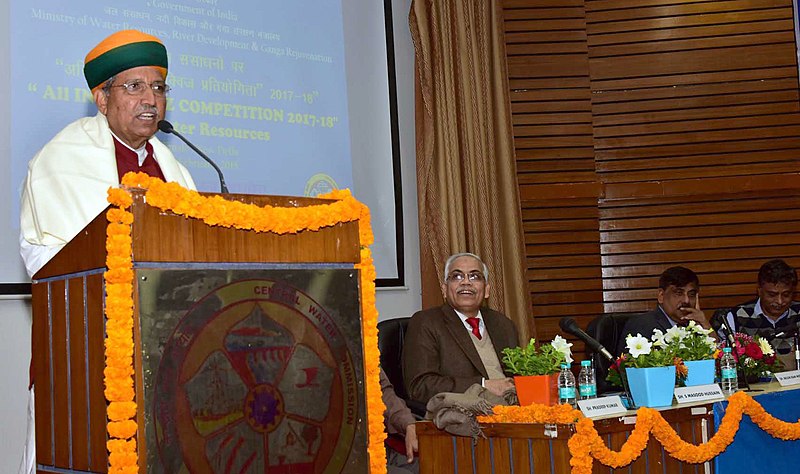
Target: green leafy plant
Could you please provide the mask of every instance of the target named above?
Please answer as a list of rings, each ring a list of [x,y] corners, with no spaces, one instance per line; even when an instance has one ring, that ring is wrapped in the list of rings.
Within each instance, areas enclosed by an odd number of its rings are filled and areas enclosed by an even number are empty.
[[[572,343],[568,343],[560,336],[556,336],[550,344],[543,345],[537,348],[534,338],[526,346],[511,348],[507,348],[502,351],[502,361],[510,373],[521,376],[534,375],[547,375],[559,372],[561,363],[572,363],[571,349]]]

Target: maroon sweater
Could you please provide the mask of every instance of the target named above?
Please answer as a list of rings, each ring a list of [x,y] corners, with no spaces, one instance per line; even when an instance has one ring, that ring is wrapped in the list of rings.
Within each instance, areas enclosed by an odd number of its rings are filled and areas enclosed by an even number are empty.
[[[157,177],[164,181],[165,179],[160,167],[154,158],[152,145],[148,142],[145,147],[147,155],[141,167],[138,165],[138,154],[114,138],[115,150],[118,174],[120,180],[127,172],[143,172],[153,177]]]

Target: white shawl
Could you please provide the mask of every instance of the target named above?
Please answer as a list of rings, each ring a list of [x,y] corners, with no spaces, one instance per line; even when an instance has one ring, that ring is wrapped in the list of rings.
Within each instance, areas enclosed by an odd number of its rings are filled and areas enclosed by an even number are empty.
[[[63,246],[108,206],[106,190],[119,185],[114,142],[105,116],[99,113],[93,117],[82,118],[68,125],[40,150],[29,163],[27,176],[22,190],[20,221],[22,238],[30,244],[44,246]],[[195,189],[195,185],[187,169],[179,163],[163,143],[154,137],[149,140],[153,147],[155,157],[167,181],[173,181],[189,189]]]

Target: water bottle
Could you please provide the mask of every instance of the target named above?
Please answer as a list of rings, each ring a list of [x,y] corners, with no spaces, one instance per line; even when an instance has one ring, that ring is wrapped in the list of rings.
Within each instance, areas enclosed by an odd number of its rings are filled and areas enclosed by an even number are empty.
[[[737,365],[729,346],[728,347],[723,348],[723,354],[720,360],[720,383],[721,389],[726,396],[729,396],[736,392],[738,388]]]
[[[596,398],[597,392],[595,374],[590,360],[583,360],[581,363],[581,370],[578,376],[578,395],[580,400]]]
[[[576,404],[576,384],[574,376],[570,370],[568,364],[564,363],[561,366],[561,370],[558,377],[558,385],[559,403],[562,404],[566,403],[571,405],[574,407]]]

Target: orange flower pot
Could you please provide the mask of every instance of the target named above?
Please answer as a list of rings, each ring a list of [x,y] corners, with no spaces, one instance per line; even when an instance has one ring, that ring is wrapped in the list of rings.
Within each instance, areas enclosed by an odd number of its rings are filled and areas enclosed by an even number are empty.
[[[514,380],[520,405],[523,406],[534,404],[551,405],[557,405],[559,400],[558,397],[558,374],[553,374],[549,375],[523,376],[515,376]]]

